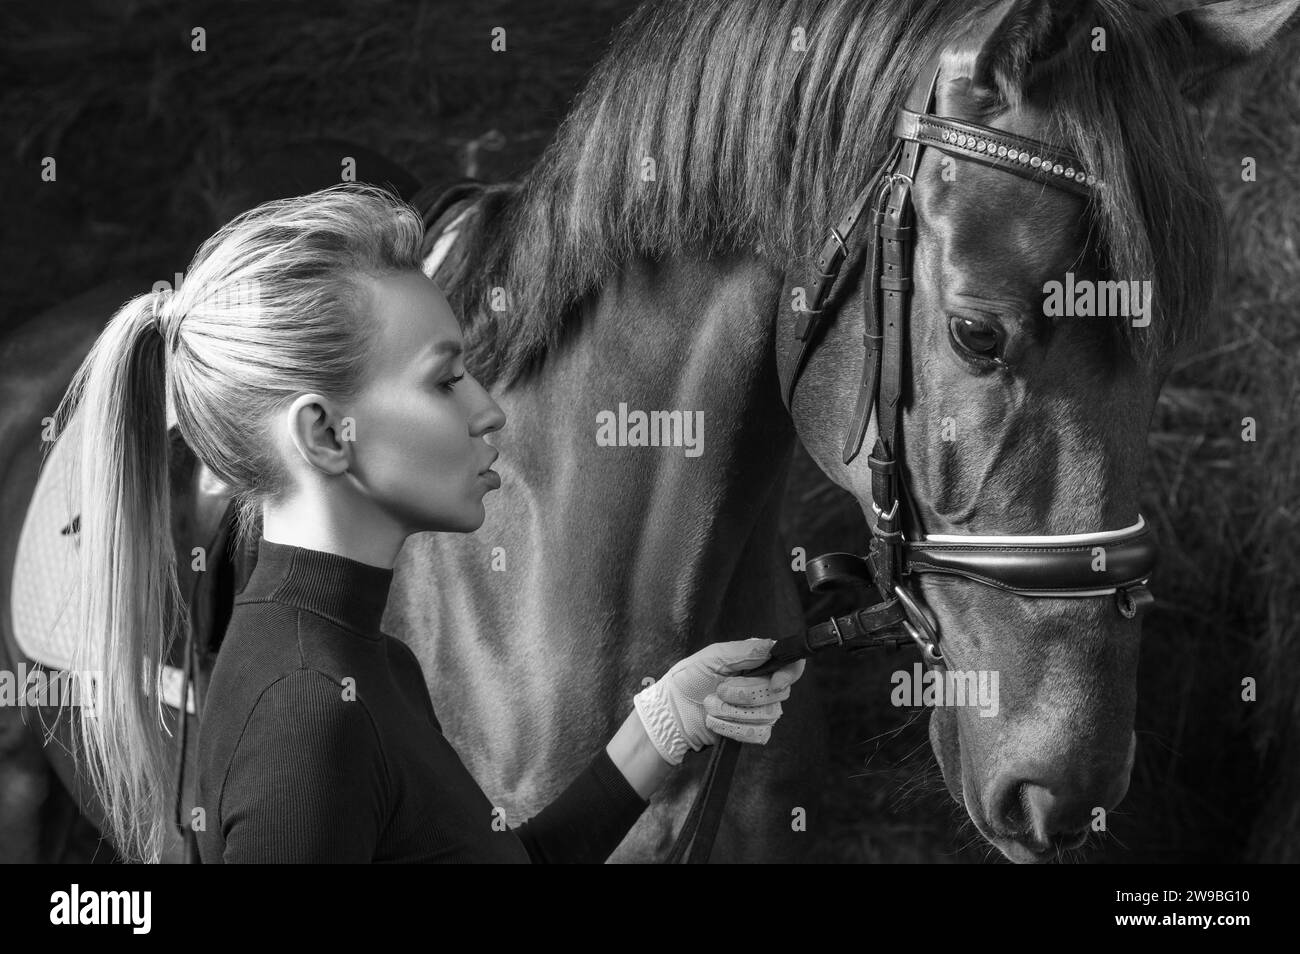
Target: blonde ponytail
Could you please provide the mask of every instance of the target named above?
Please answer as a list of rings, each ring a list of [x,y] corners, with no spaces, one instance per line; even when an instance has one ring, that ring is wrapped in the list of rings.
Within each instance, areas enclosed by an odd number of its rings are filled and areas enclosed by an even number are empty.
[[[79,514],[79,639],[72,664],[74,674],[94,673],[94,686],[81,685],[80,719],[74,721],[74,752],[83,757],[88,777],[102,803],[120,852],[136,859],[157,860],[165,840],[166,754],[160,684],[162,663],[183,616],[170,533],[164,342],[154,321],[154,295],[144,295],[126,304],[111,320],[77,373],[55,419],[66,424],[59,439],[75,441],[73,486]]]
[[[269,202],[237,217],[201,246],[181,286],[168,296],[142,295],[121,307],[91,350],[59,407],[60,440],[75,441],[80,535],[80,633],[73,670],[98,673],[94,707],[80,706],[75,754],[99,800],[119,851],[134,860],[160,859],[169,820],[166,738],[161,687],[163,660],[187,624],[177,580],[169,513],[167,406],[170,400],[181,435],[194,453],[238,494],[246,516],[285,489],[285,476],[269,436],[274,413],[299,393],[314,391],[345,400],[357,391],[374,332],[365,277],[420,269],[421,219],[412,207],[379,188],[346,183],[302,197]]]

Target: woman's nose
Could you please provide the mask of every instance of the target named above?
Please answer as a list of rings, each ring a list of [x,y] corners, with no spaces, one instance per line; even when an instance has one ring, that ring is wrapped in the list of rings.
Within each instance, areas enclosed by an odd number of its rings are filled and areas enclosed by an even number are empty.
[[[473,416],[474,426],[473,432],[475,436],[500,430],[506,422],[506,416],[503,410],[485,389],[475,381],[475,385],[480,393],[480,405]]]

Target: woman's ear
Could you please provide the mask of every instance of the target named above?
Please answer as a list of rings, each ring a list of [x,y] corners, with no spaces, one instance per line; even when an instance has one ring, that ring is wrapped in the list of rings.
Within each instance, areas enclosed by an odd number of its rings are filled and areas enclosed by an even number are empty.
[[[1300,0],[1175,0],[1167,5],[1191,41],[1190,61],[1178,65],[1182,78],[1183,95],[1189,104],[1202,109],[1210,107],[1232,86],[1232,81],[1276,38],[1297,24],[1289,22],[1300,5]]]
[[[295,398],[286,411],[284,419],[289,439],[298,455],[314,469],[331,476],[340,475],[347,472],[351,464],[351,447],[344,430],[345,420],[340,417],[337,406],[327,398],[315,393],[306,393]]]

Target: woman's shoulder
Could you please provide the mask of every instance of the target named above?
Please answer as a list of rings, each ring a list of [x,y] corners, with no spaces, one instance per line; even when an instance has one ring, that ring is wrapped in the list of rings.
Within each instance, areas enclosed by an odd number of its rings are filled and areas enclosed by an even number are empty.
[[[385,638],[364,637],[344,630],[303,608],[272,601],[257,601],[236,604],[220,646],[212,675],[212,692],[221,694],[265,686],[283,675],[300,670],[316,671],[342,685],[349,681],[359,693],[361,684],[372,685],[383,679],[387,665],[383,649]]]
[[[351,751],[378,743],[378,734],[373,716],[351,678],[312,668],[299,668],[281,674],[262,687],[249,709],[240,745],[247,744],[247,737],[274,733],[289,743],[335,751],[335,746],[344,745]]]
[[[200,723],[200,743],[199,803],[215,809],[216,823],[207,853],[228,860],[370,860],[390,809],[393,789],[388,763],[375,723],[364,702],[331,674],[304,668],[280,674],[261,687],[247,712],[231,711],[214,723]]]
[[[237,736],[230,741],[239,742],[246,736],[268,731],[310,733],[313,738],[342,735],[357,736],[360,741],[369,741],[375,736],[374,717],[362,696],[360,685],[355,677],[307,665],[278,671],[265,671],[238,685],[227,688],[217,683],[215,676],[204,704],[199,733],[210,741],[222,735]]]
[[[345,642],[335,648],[328,643],[303,637],[296,608],[270,603],[237,607],[217,656],[205,696],[199,727],[199,758],[210,780],[221,777],[237,756],[263,761],[277,757],[276,753],[295,753],[295,758],[323,757],[340,746],[356,754],[368,748],[383,760],[374,716],[367,703],[368,698],[384,692],[385,674],[368,653],[351,651]]]
[[[231,698],[207,698],[199,731],[200,787],[217,789],[208,793],[220,805],[230,778],[270,778],[290,768],[297,773],[324,772],[345,753],[343,760],[354,772],[371,765],[379,777],[387,781],[387,760],[375,719],[353,684],[333,674],[310,668],[298,668],[266,677],[245,686]]]

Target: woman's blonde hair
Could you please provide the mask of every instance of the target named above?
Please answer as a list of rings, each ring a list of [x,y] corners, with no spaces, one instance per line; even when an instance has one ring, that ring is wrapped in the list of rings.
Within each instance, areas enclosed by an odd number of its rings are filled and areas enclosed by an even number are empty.
[[[125,857],[148,861],[159,860],[166,838],[168,785],[161,685],[163,661],[188,622],[180,596],[170,527],[167,404],[170,400],[181,435],[195,454],[238,494],[245,528],[263,501],[284,491],[286,478],[269,435],[273,412],[297,394],[312,390],[344,401],[358,390],[373,334],[363,278],[419,269],[423,224],[413,208],[380,188],[345,183],[305,196],[268,202],[237,217],[201,245],[179,289],[138,296],[116,312],[84,361],[56,413],[61,438],[76,442],[74,490],[80,507],[80,633],[73,671],[99,673],[94,707],[82,706],[74,725],[82,743],[72,746],[104,808],[110,834]]]

